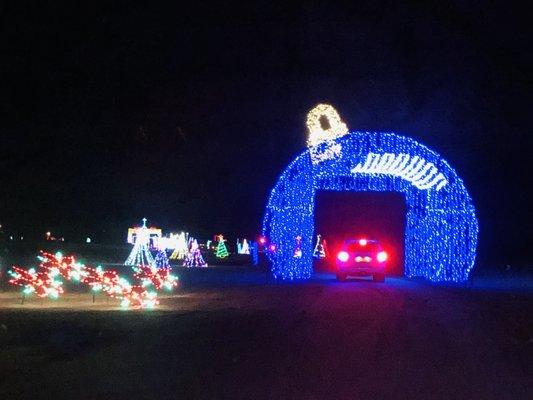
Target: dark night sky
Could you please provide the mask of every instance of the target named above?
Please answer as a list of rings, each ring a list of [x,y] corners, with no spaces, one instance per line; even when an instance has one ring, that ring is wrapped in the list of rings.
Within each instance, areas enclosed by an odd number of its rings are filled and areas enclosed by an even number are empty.
[[[526,46],[531,36],[526,12],[510,6],[510,2],[419,2],[411,6],[393,2],[356,2],[347,8],[315,3],[276,6],[267,1],[236,7],[195,2],[193,6],[132,5],[128,2],[103,3],[51,2],[56,5],[23,5],[19,2],[2,3],[2,103],[0,219],[6,231],[33,237],[49,229],[74,239],[88,235],[101,240],[124,241],[126,229],[144,216],[164,228],[184,228],[201,233],[253,234],[258,232],[268,192],[282,169],[305,147],[305,114],[318,102],[332,102],[352,130],[393,131],[410,135],[443,155],[464,179],[478,209],[481,232],[481,260],[527,263],[532,212],[523,186],[531,184],[529,114],[532,58]]]

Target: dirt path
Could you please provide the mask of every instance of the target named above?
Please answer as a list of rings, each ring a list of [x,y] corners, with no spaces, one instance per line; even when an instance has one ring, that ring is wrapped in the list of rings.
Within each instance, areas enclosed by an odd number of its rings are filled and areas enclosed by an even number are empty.
[[[83,399],[159,398],[226,399],[325,399],[391,398],[412,399],[526,399],[531,386],[533,306],[531,295],[432,287],[399,279],[390,279],[385,285],[368,282],[326,283],[193,289],[162,299],[160,311],[125,312],[99,298],[94,306],[89,297],[76,294],[67,296],[50,309],[48,303],[31,300],[20,306],[14,293],[0,295],[0,398],[51,398],[56,396]]]

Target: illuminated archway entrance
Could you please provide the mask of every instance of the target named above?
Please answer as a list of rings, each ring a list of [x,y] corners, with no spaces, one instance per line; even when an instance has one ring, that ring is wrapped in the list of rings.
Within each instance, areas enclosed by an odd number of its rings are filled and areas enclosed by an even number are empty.
[[[435,282],[442,281],[460,282],[467,279],[475,261],[478,232],[478,225],[473,204],[462,181],[450,165],[436,153],[412,139],[392,133],[349,132],[334,109],[327,105],[318,105],[308,115],[309,138],[308,142],[309,148],[298,156],[282,173],[270,195],[263,222],[263,233],[275,246],[276,250],[270,253],[273,276],[284,279],[306,279],[311,276],[314,227],[315,194],[317,190],[348,191],[398,192],[405,195],[407,207],[405,237],[405,275],[409,277],[421,276]],[[301,235],[301,257],[294,257],[295,239]],[[328,119],[329,127],[323,128],[324,117]]]

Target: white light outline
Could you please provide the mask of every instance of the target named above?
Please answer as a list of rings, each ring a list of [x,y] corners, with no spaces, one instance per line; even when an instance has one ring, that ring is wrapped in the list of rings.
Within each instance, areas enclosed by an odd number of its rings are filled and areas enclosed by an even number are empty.
[[[341,144],[335,143],[335,139],[343,136],[349,133],[347,126],[341,119],[339,114],[335,108],[328,104],[319,104],[308,112],[306,122],[309,133],[307,144],[310,150],[311,158],[314,164],[341,156],[342,152]],[[325,117],[329,125],[329,129],[324,129],[320,121],[321,117]],[[326,144],[319,150],[317,146],[323,143]]]
[[[408,154],[402,154],[386,153],[382,154],[372,153],[368,153],[365,161],[358,164],[350,171],[355,174],[382,174],[396,176],[406,180],[411,183],[420,190],[428,190],[433,187],[438,191],[444,187],[448,182],[444,175],[438,169],[433,163],[428,162],[424,159],[417,156],[412,157]]]

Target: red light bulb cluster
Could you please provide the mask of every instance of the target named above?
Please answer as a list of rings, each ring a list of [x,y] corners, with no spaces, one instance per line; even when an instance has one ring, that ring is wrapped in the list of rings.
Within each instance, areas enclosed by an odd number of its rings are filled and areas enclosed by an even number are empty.
[[[23,294],[29,294],[34,293],[40,297],[58,298],[64,291],[62,287],[63,282],[59,278],[69,281],[78,281],[89,286],[94,292],[102,291],[110,297],[119,299],[123,307],[144,308],[152,308],[159,303],[157,299],[157,292],[153,291],[149,292],[146,287],[152,285],[157,291],[164,287],[169,290],[177,285],[177,277],[170,274],[171,267],[158,269],[154,267],[141,265],[135,269],[134,277],[140,280],[141,284],[132,285],[125,279],[120,277],[116,270],[105,270],[100,267],[94,268],[77,263],[73,256],[63,256],[60,252],[55,255],[41,251],[38,257],[41,262],[37,270],[31,269],[27,270],[17,266],[13,266],[9,273],[12,277],[8,283],[23,287]]]

